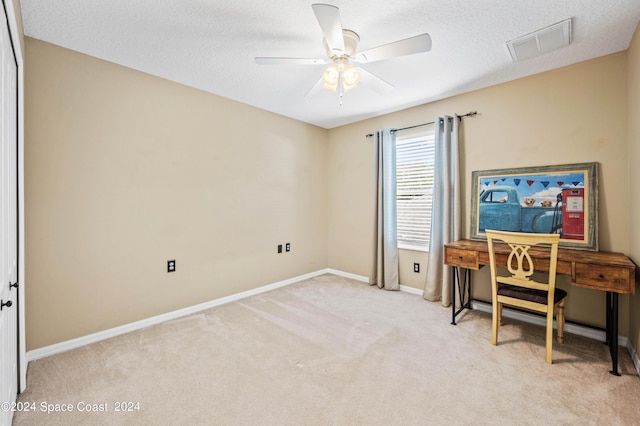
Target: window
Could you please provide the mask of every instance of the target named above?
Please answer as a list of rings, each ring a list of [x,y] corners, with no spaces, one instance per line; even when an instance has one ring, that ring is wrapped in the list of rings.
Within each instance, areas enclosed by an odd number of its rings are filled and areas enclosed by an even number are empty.
[[[397,185],[397,224],[398,248],[424,251],[428,251],[431,220],[432,197],[434,177],[434,134],[433,125],[429,130],[405,136],[396,135],[396,163]]]
[[[508,192],[504,191],[496,190],[486,191],[486,194],[482,195],[482,203],[505,203],[509,200],[509,196]]]

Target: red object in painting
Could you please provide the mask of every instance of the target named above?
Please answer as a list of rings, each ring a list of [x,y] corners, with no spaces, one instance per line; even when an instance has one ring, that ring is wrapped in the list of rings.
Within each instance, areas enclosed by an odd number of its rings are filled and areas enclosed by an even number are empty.
[[[562,208],[562,239],[584,240],[584,230],[585,226],[584,221],[585,217],[584,212],[584,188],[570,188],[562,190],[562,197],[563,201]]]

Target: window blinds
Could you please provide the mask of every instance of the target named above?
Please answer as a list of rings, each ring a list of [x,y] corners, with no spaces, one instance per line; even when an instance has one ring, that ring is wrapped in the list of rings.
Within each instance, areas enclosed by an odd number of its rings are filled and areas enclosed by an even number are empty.
[[[431,220],[431,214],[434,173],[434,137],[433,130],[421,134],[404,138],[400,137],[396,138],[397,200],[397,220],[398,244],[400,248],[424,250],[428,249]]]

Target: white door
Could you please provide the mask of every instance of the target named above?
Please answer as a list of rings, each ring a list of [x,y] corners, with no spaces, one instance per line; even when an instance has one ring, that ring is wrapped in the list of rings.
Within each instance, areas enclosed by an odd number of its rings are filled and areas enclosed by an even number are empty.
[[[0,153],[0,402],[13,403],[16,398],[18,387],[18,361],[17,350],[18,346],[17,321],[17,270],[18,266],[17,233],[17,66],[7,23],[6,16],[0,16],[0,25],[0,89],[1,93],[0,112],[0,136],[1,140]],[[2,409],[0,413],[0,425],[11,425],[13,411]]]

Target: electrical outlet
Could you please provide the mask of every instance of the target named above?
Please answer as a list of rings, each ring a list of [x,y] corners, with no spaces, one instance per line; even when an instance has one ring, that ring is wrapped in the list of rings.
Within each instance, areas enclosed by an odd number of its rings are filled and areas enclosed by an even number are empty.
[[[290,248],[290,243],[286,243],[285,247],[285,251],[288,252],[290,252],[291,246]]]
[[[282,244],[279,244],[277,247],[277,253],[282,253]]]
[[[418,263],[414,263],[414,272],[419,273],[420,271],[420,264]]]
[[[167,271],[168,273],[173,272],[175,272],[176,268],[176,261],[174,260],[168,260],[167,263]]]

